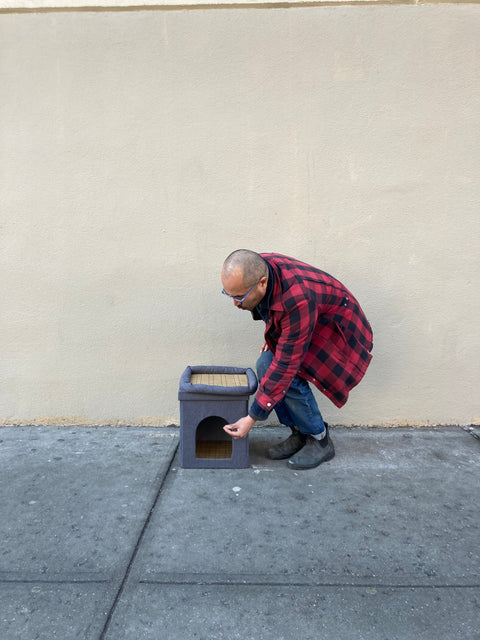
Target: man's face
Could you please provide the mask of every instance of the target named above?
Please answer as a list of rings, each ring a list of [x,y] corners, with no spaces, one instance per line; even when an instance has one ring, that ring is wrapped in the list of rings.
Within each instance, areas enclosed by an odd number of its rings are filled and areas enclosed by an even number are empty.
[[[228,277],[222,272],[222,282],[225,293],[236,298],[242,299],[248,292],[248,295],[243,302],[233,299],[233,304],[240,309],[252,311],[263,298],[265,296],[268,280],[267,276],[261,278],[259,282],[244,282],[243,277],[243,273],[239,270],[235,270]]]

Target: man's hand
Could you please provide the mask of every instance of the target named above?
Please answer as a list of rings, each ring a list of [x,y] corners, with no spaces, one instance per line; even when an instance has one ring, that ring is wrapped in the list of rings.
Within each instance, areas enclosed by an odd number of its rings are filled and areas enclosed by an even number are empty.
[[[239,419],[235,424],[226,425],[223,427],[224,431],[230,435],[235,439],[242,438],[246,437],[253,426],[255,422],[255,420],[249,416],[244,416],[246,417]]]
[[[260,353],[263,353],[269,350],[269,348],[266,342],[264,342],[264,343],[260,350]]]

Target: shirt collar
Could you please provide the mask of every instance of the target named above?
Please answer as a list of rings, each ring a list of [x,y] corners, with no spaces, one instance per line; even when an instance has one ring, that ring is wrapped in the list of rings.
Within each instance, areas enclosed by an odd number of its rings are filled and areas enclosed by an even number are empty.
[[[269,270],[267,286],[265,295],[259,303],[256,308],[259,314],[263,317],[269,314],[272,292],[273,292],[273,271],[270,264],[266,261],[265,261]]]

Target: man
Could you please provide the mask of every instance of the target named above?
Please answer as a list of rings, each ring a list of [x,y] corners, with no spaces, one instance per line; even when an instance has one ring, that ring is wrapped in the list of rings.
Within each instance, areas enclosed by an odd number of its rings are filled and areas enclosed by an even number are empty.
[[[235,438],[244,438],[257,421],[265,420],[274,408],[281,423],[291,428],[292,434],[283,442],[269,449],[271,459],[288,459],[288,466],[293,469],[310,469],[335,457],[334,447],[309,384],[313,384],[339,408],[346,403],[350,390],[360,382],[372,358],[372,330],[358,302],[343,284],[325,272],[290,257],[272,253],[258,254],[251,250],[236,250],[226,258],[222,270],[223,293],[232,299],[237,308],[251,311],[254,320],[262,320],[266,323],[265,340],[257,365],[259,387],[248,415],[225,427],[225,431]]]

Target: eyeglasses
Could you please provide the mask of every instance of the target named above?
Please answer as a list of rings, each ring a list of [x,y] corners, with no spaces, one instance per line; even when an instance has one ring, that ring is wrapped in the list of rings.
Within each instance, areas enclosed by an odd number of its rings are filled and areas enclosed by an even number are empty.
[[[262,280],[263,276],[249,289],[249,290],[243,297],[235,296],[233,296],[229,294],[224,290],[226,289],[222,289],[222,293],[235,301],[239,303],[243,303],[257,285]]]

